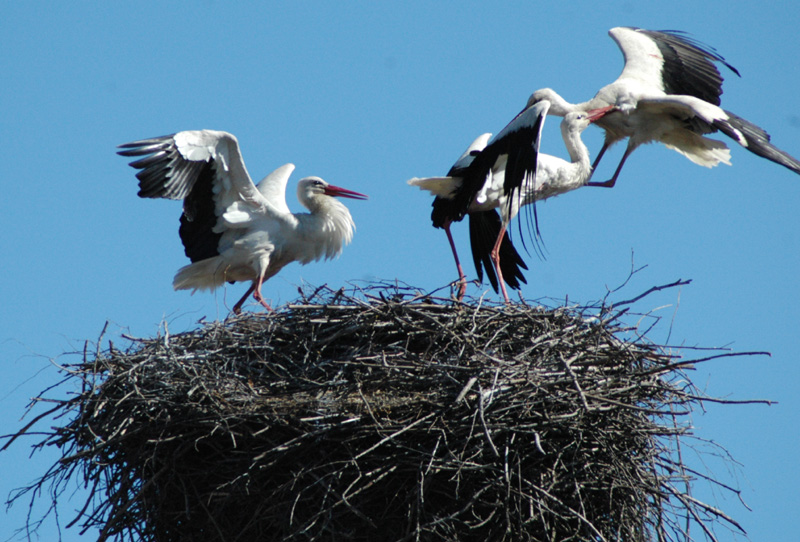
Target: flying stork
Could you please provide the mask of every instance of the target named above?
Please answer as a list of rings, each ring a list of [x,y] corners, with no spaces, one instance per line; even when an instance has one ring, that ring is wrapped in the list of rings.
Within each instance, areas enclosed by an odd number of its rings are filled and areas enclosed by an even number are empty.
[[[800,174],[800,161],[770,143],[770,137],[762,128],[720,107],[723,79],[714,62],[720,62],[738,75],[738,71],[713,49],[678,31],[654,31],[630,27],[616,27],[608,32],[621,49],[625,62],[622,72],[614,82],[600,89],[590,101],[576,104],[569,103],[550,88],[537,90],[530,97],[527,107],[545,99],[551,103],[550,115],[563,116],[571,111],[591,112],[599,109],[610,112],[597,123],[605,132],[605,141],[593,164],[595,168],[609,146],[628,137],[627,147],[612,178],[604,182],[588,182],[593,186],[613,187],[628,156],[640,145],[657,140],[699,165],[712,168],[721,162],[730,165],[730,151],[724,143],[703,136],[719,130],[750,151]]]
[[[432,217],[434,227],[445,229],[459,272],[459,299],[464,295],[466,280],[457,255],[450,231],[450,224],[469,214],[471,247],[477,274],[482,279],[484,268],[496,292],[499,283],[505,302],[509,302],[505,283],[514,288],[519,288],[519,280],[525,281],[519,268],[527,268],[508,237],[507,227],[523,206],[573,190],[584,185],[591,173],[589,153],[579,136],[589,124],[602,118],[606,111],[592,113],[574,112],[566,114],[561,124],[562,135],[571,161],[539,152],[542,129],[550,104],[542,100],[524,110],[490,141],[491,134],[484,134],[478,137],[458,160],[445,177],[413,178],[407,183],[435,194]]]
[[[338,256],[352,238],[355,226],[348,209],[333,197],[367,199],[365,195],[329,184],[318,177],[307,177],[298,182],[297,195],[301,204],[308,209],[309,213],[291,213],[285,201],[286,184],[295,166],[291,163],[281,166],[255,185],[248,174],[235,136],[224,131],[200,130],[141,140],[121,145],[118,154],[128,157],[143,157],[129,164],[138,171],[139,197],[184,200],[179,232],[187,256],[192,263],[180,269],[172,280],[174,289],[212,290],[227,282],[252,281],[251,286],[233,308],[233,313],[239,313],[244,302],[250,294],[267,309],[272,310],[261,294],[262,283],[295,260],[302,264]]]

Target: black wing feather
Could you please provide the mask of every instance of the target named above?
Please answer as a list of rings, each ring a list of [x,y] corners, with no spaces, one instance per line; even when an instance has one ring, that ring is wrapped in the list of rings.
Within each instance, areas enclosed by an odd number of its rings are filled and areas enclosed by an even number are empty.
[[[662,71],[662,80],[667,94],[690,95],[719,106],[721,101],[723,79],[714,62],[720,62],[738,76],[739,72],[711,47],[691,37],[684,32],[671,30],[656,31],[637,29],[655,41],[664,58],[664,67]]]
[[[431,217],[434,226],[440,228],[449,223],[460,221],[468,214],[472,255],[478,276],[482,281],[484,270],[494,290],[498,291],[498,281],[490,255],[502,227],[500,215],[496,210],[469,213],[470,207],[500,157],[506,154],[507,158],[504,181],[504,191],[510,204],[514,197],[521,198],[521,187],[529,177],[533,182],[538,165],[538,143],[549,104],[538,103],[520,112],[482,151],[472,151],[472,162],[451,168],[448,176],[461,178],[462,182],[452,199],[438,197],[434,199]],[[500,264],[505,282],[511,287],[516,289],[526,282],[520,268],[528,269],[513,244],[506,230],[500,245]],[[538,236],[538,224],[533,231],[534,236]]]
[[[743,146],[750,151],[758,155],[783,166],[800,175],[800,161],[775,146],[771,143],[769,134],[764,130],[751,122],[728,111],[724,112],[729,116],[728,120],[715,120],[713,126],[738,142],[737,131],[743,135],[747,144]]]
[[[202,163],[189,161],[182,157],[175,144],[174,134],[147,139],[120,145],[121,150],[118,154],[128,157],[142,156],[143,158],[130,163],[131,167],[141,170],[135,175],[139,180],[139,196],[145,198],[183,199],[190,193],[197,178],[197,174],[202,168]]]
[[[208,162],[194,162],[193,165],[201,165],[200,170],[197,174],[192,189],[184,200],[184,210],[180,219],[179,233],[184,247],[186,256],[193,262],[213,257],[219,255],[218,245],[222,234],[212,231],[217,222],[213,190],[213,182],[215,177],[213,165]]]
[[[213,189],[215,178],[215,165],[213,161],[187,161],[179,152],[173,134],[120,145],[118,154],[127,157],[143,157],[130,163],[131,167],[140,170],[136,175],[139,180],[139,196],[143,198],[162,198],[178,200],[184,200],[183,211],[180,221],[179,233],[187,256],[194,262],[218,255],[218,245],[222,234],[212,231],[217,222]]]
[[[475,212],[469,214],[469,226],[471,250],[475,267],[479,280],[483,280],[484,268],[487,277],[494,291],[498,292],[498,281],[490,255],[492,249],[500,232],[502,225],[499,213],[495,210]],[[507,231],[500,245],[500,265],[504,280],[512,289],[519,289],[522,283],[527,283],[521,269],[528,269],[525,263],[513,245]]]

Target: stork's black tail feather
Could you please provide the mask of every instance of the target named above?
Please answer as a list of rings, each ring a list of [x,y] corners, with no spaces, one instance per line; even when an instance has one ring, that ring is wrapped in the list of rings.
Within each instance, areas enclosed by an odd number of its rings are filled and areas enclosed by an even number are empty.
[[[800,175],[800,161],[790,155],[784,151],[771,144],[769,134],[763,129],[747,120],[734,114],[729,111],[725,111],[729,118],[728,120],[716,120],[712,125],[741,144],[745,148],[758,155],[783,166]],[[744,142],[740,140],[744,136]]]
[[[471,249],[474,263],[479,280],[483,280],[484,268],[487,277],[495,292],[498,292],[498,281],[490,255],[492,249],[500,232],[502,225],[499,213],[495,210],[469,213],[469,225]],[[504,280],[508,286],[514,289],[520,289],[520,283],[527,283],[522,273],[522,269],[528,269],[525,263],[513,245],[506,230],[500,246],[500,265]]]

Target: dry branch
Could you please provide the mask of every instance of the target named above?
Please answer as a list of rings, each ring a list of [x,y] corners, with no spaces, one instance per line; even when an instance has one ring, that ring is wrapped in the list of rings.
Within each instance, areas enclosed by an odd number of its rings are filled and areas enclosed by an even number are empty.
[[[133,341],[128,349],[85,350],[82,362],[65,368],[70,378],[81,383],[81,393],[56,403],[69,422],[55,428],[38,446],[58,445],[64,456],[29,492],[51,483],[55,495],[71,476],[81,476],[92,495],[73,523],[100,531],[99,540],[173,541],[298,540],[469,540],[606,541],[687,540],[687,522],[699,522],[707,535],[717,522],[739,530],[739,525],[719,509],[697,501],[688,491],[695,474],[683,465],[676,447],[692,435],[685,416],[706,399],[688,383],[683,368],[689,363],[636,335],[628,341],[618,313],[609,307],[548,309],[523,305],[458,304],[399,287],[376,288],[351,294],[324,289],[270,314],[246,314],[187,333]]]

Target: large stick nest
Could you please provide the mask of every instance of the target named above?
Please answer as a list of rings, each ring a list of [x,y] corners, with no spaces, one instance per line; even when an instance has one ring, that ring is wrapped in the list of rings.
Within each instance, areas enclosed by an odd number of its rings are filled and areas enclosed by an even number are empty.
[[[269,314],[247,314],[208,324],[193,332],[136,340],[123,352],[112,345],[67,368],[70,379],[81,381],[81,392],[52,409],[74,416],[42,443],[60,446],[64,458],[43,478],[61,483],[78,472],[93,495],[73,523],[100,530],[99,539],[162,541],[348,540],[444,540],[631,541],[688,539],[688,523],[696,522],[711,539],[715,522],[739,526],[722,512],[690,496],[691,474],[680,461],[680,442],[692,433],[685,417],[702,398],[681,372],[689,363],[631,332],[608,307],[547,309],[525,305],[491,306],[432,298],[404,288],[370,290],[353,296],[325,289]]]

